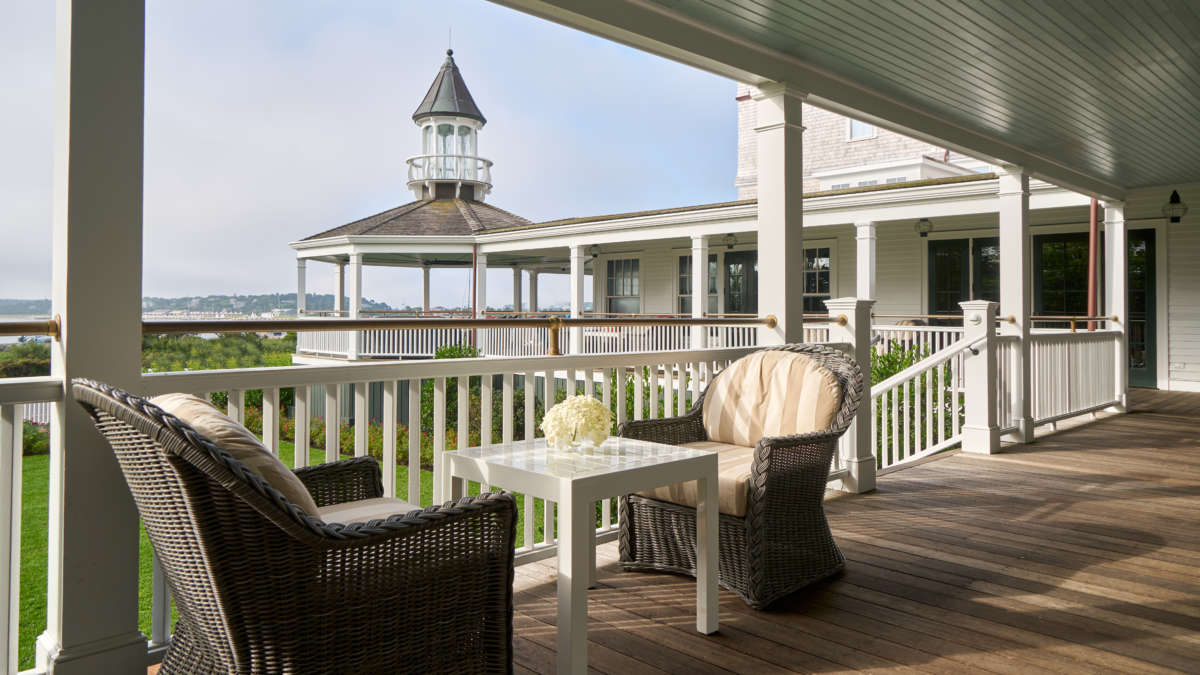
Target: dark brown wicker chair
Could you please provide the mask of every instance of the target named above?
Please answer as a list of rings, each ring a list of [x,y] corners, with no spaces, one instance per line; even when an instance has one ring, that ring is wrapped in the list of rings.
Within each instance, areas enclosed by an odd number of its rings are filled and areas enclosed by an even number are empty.
[[[845,561],[829,530],[822,502],[836,442],[852,421],[864,387],[863,373],[853,359],[843,352],[825,346],[802,344],[771,348],[805,354],[834,375],[841,388],[841,402],[830,428],[815,433],[759,439],[753,451],[745,518],[721,513],[719,519],[719,584],[737,594],[751,607],[759,609],[809,584],[842,571]],[[633,494],[619,499],[620,532],[619,549],[621,564],[625,570],[660,571],[695,575],[695,510],[687,506]],[[687,415],[673,418],[625,422],[618,430],[618,435],[671,444],[681,444],[708,440],[702,417],[703,393]]]
[[[179,617],[160,673],[287,673],[512,672],[512,590],[516,509],[511,494],[490,494],[363,523],[331,524],[304,513],[249,469],[186,424],[143,399],[100,383],[75,379],[72,391],[113,447],[155,551],[162,562]],[[381,471],[375,459],[357,458],[295,471],[319,506],[382,496]]]

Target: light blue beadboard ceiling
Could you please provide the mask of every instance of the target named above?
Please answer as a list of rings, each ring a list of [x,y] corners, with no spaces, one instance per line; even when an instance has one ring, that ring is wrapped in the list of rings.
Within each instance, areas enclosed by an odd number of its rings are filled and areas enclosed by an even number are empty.
[[[987,139],[982,153],[1002,160],[1045,164],[1045,174],[1077,174],[1087,182],[1124,189],[1200,181],[1200,0],[633,0],[499,0],[512,6],[732,76],[701,56],[732,65],[741,72],[779,79],[791,64],[808,78],[813,95],[877,117],[891,114],[897,125],[967,145],[971,139]],[[914,113],[902,122],[894,113],[908,109]],[[869,91],[872,95],[856,97],[851,89]]]

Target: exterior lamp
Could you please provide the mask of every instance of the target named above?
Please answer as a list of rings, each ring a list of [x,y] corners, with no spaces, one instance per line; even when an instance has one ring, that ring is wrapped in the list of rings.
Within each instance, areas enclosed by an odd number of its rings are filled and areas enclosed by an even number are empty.
[[[1181,219],[1188,211],[1188,207],[1181,199],[1177,190],[1174,190],[1171,194],[1168,203],[1162,207],[1162,215],[1172,223],[1179,223]]]
[[[600,253],[600,247],[594,243],[593,245],[589,246],[587,251],[591,258],[596,259]]]
[[[723,241],[726,246],[726,248],[731,250],[737,243],[737,239],[735,235],[730,232],[723,237]]]
[[[918,233],[920,237],[925,238],[934,228],[933,224],[928,218],[920,218],[914,225],[914,230]]]

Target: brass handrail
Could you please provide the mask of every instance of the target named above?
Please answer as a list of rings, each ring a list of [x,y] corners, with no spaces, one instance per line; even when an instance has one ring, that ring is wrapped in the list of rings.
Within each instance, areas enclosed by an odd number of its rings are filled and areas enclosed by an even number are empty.
[[[35,336],[49,336],[58,341],[61,336],[61,328],[60,317],[56,315],[53,319],[45,320],[17,321],[6,321],[0,322],[0,336],[12,337]]]

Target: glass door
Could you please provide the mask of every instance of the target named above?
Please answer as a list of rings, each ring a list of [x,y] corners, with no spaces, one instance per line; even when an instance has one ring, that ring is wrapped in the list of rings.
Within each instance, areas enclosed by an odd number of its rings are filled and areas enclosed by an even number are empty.
[[[725,313],[736,314],[757,314],[757,251],[740,251],[738,252],[728,252],[724,255],[725,277]]]
[[[957,239],[953,240],[929,240],[929,314],[961,315],[962,311],[958,303],[970,299],[970,276],[969,271],[970,239]],[[951,319],[939,320],[935,319],[931,322],[936,325],[961,324],[961,319]]]
[[[1155,353],[1156,338],[1155,231],[1151,229],[1129,231],[1128,274],[1128,309],[1127,334],[1129,354],[1129,383],[1134,386],[1157,387],[1157,371]]]

